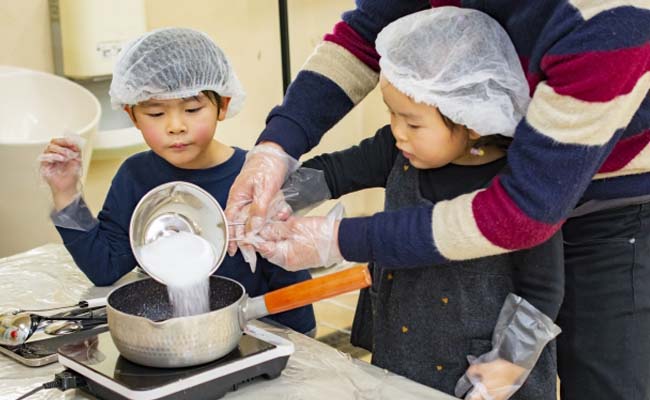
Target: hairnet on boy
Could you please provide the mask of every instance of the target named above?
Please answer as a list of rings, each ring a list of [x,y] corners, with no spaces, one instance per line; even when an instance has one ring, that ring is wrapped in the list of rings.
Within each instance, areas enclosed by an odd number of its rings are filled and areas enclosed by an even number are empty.
[[[245,93],[230,63],[220,48],[205,33],[185,28],[165,28],[152,31],[128,43],[121,51],[114,67],[113,76],[109,93],[113,107],[119,108],[125,105],[132,105],[151,99],[172,99],[192,97],[204,90],[211,90],[222,96],[231,97],[226,117],[230,117],[238,113],[243,105]]]
[[[510,38],[498,22],[482,12],[454,7],[441,7],[418,12],[396,20],[381,31],[376,40],[376,48],[380,56],[380,67],[385,78],[400,91],[417,102],[437,107],[441,113],[456,123],[464,125],[482,135],[499,134],[512,137],[516,126],[524,115],[530,100],[529,88],[516,52]]]

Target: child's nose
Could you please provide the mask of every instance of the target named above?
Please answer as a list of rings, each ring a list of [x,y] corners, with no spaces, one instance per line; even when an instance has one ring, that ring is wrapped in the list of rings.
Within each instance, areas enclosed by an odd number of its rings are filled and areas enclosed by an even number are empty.
[[[167,129],[169,134],[178,134],[186,132],[186,127],[183,118],[175,113],[171,113],[168,120],[168,125]]]

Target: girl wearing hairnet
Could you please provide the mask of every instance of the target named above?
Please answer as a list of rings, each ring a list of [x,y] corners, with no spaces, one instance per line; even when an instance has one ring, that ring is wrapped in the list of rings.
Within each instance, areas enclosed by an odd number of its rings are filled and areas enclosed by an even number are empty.
[[[122,164],[113,180],[103,207],[96,220],[85,204],[79,188],[79,148],[67,139],[54,139],[45,151],[42,172],[52,191],[55,208],[52,219],[66,247],[81,270],[95,285],[110,285],[136,266],[129,239],[130,219],[139,200],[150,190],[164,183],[181,180],[196,184],[211,194],[224,207],[232,183],[245,161],[246,152],[214,139],[218,125],[227,118],[236,115],[243,105],[245,93],[229,61],[219,47],[205,33],[183,28],[164,28],[147,33],[126,45],[116,62],[110,89],[111,103],[117,108],[123,108],[140,131],[151,150],[132,155]],[[249,294],[253,296],[311,278],[308,272],[288,272],[261,259],[252,274],[241,253],[226,257],[216,273],[234,279],[243,284]],[[311,332],[316,328],[312,306],[308,306],[269,318],[303,333]]]
[[[579,0],[503,0],[481,1],[457,0],[357,0],[355,9],[346,13],[307,61],[288,90],[282,104],[271,111],[257,147],[284,151],[287,158],[297,158],[315,146],[328,130],[366,96],[377,84],[380,65],[375,46],[377,34],[392,21],[417,11],[451,5],[482,11],[496,19],[510,36],[526,75],[531,95],[530,107],[515,129],[513,142],[508,151],[508,166],[486,188],[431,205],[384,212],[363,218],[346,218],[336,224],[330,245],[346,259],[359,262],[375,261],[390,266],[419,264],[436,265],[534,247],[561,229],[564,237],[566,292],[557,323],[564,331],[558,338],[558,364],[562,399],[650,399],[650,287],[650,31],[650,7],[647,1]],[[258,228],[270,201],[286,179],[286,160],[259,151],[248,163],[232,186],[227,216],[243,214],[249,220],[248,230]],[[299,240],[285,242],[287,254],[296,254],[299,247],[306,266],[319,257]],[[309,220],[313,230],[329,225],[324,217],[319,222]],[[250,209],[242,210],[243,202],[253,202]],[[259,165],[273,165],[260,170]]]
[[[484,188],[506,165],[506,147],[529,102],[527,82],[507,34],[496,21],[482,12],[449,8],[422,11],[397,20],[380,33],[376,42],[382,72],[379,83],[391,122],[356,147],[307,160],[297,173],[304,177],[307,168],[323,171],[322,181],[333,198],[369,187],[385,187],[385,212],[395,212],[408,207],[424,207]],[[372,363],[439,390],[468,398],[554,400],[556,391],[555,344],[547,345],[560,331],[554,323],[563,298],[564,280],[561,238],[559,234],[535,249],[475,259],[454,261],[438,266],[428,264],[424,258],[394,266],[378,260],[371,264],[373,287],[361,292],[352,333],[352,343],[372,351]],[[297,258],[281,250],[285,238],[299,237],[308,246],[330,236],[337,218],[329,214],[330,227],[314,236],[307,226],[312,219],[291,218],[286,224],[268,224],[259,234],[272,242],[260,245],[260,254],[291,270],[305,253],[297,254]],[[334,249],[322,244],[316,246],[321,253],[313,267],[341,259]],[[312,196],[314,182],[304,182],[291,175],[285,187]],[[421,237],[402,237],[401,252],[416,251]]]

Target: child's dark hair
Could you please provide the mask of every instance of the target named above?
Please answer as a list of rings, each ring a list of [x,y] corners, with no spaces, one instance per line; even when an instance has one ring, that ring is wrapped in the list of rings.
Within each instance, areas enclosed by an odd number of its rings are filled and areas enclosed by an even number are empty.
[[[473,145],[474,148],[479,148],[485,146],[494,146],[498,148],[503,150],[507,150],[509,146],[512,141],[512,138],[498,134],[493,134],[491,135],[481,136]],[[456,129],[460,127],[465,130],[469,129],[466,126],[458,124],[453,121],[441,113],[440,114],[445,124],[452,132]]]
[[[211,102],[217,106],[217,115],[219,114],[222,106],[222,103],[221,96],[217,93],[211,90],[204,90],[200,93],[203,93]]]

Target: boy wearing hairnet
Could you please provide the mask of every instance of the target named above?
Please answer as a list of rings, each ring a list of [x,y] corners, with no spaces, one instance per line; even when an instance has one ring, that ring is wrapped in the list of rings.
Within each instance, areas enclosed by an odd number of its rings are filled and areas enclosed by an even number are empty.
[[[506,147],[529,102],[528,86],[510,38],[497,22],[482,12],[448,7],[418,12],[396,21],[379,33],[376,43],[381,65],[380,88],[390,116],[390,124],[358,145],[343,151],[321,155],[305,162],[302,167],[321,170],[332,198],[369,187],[386,187],[385,208],[388,213],[406,207],[427,207],[485,187],[506,165]],[[444,392],[471,399],[503,399],[556,400],[555,342],[548,344],[561,330],[552,322],[557,316],[564,293],[562,242],[559,233],[544,244],[530,250],[439,265],[418,264],[393,266],[372,263],[373,286],[360,294],[351,341],[372,351],[372,363]],[[315,244],[336,238],[336,222],[331,218],[329,228],[310,229],[310,218],[291,218],[284,225],[272,224],[260,232],[269,241],[260,246],[260,254],[290,270],[294,262],[301,266],[310,253],[328,251],[311,259],[333,262],[342,257],[330,248]],[[427,238],[404,237],[400,251],[417,254],[418,243]],[[409,224],[428,223],[412,219]]]
[[[189,29],[166,28],[150,32],[129,43],[122,51],[116,63],[110,89],[111,102],[116,107],[123,108],[140,131],[151,150],[133,155],[122,164],[113,180],[102,210],[96,220],[85,204],[79,188],[80,162],[79,147],[66,138],[54,139],[45,151],[41,171],[52,192],[55,209],[51,216],[68,250],[81,270],[95,285],[110,285],[136,266],[128,235],[131,216],[138,202],[150,190],[169,181],[186,181],[197,185],[207,191],[224,207],[231,184],[245,162],[246,152],[214,139],[217,124],[241,111],[245,93],[226,56],[206,34]],[[239,251],[235,256],[227,256],[216,273],[241,282],[249,295],[254,296],[311,278],[308,272],[288,272],[262,259],[251,273]],[[304,334],[315,330],[313,307],[308,306],[269,317]]]

